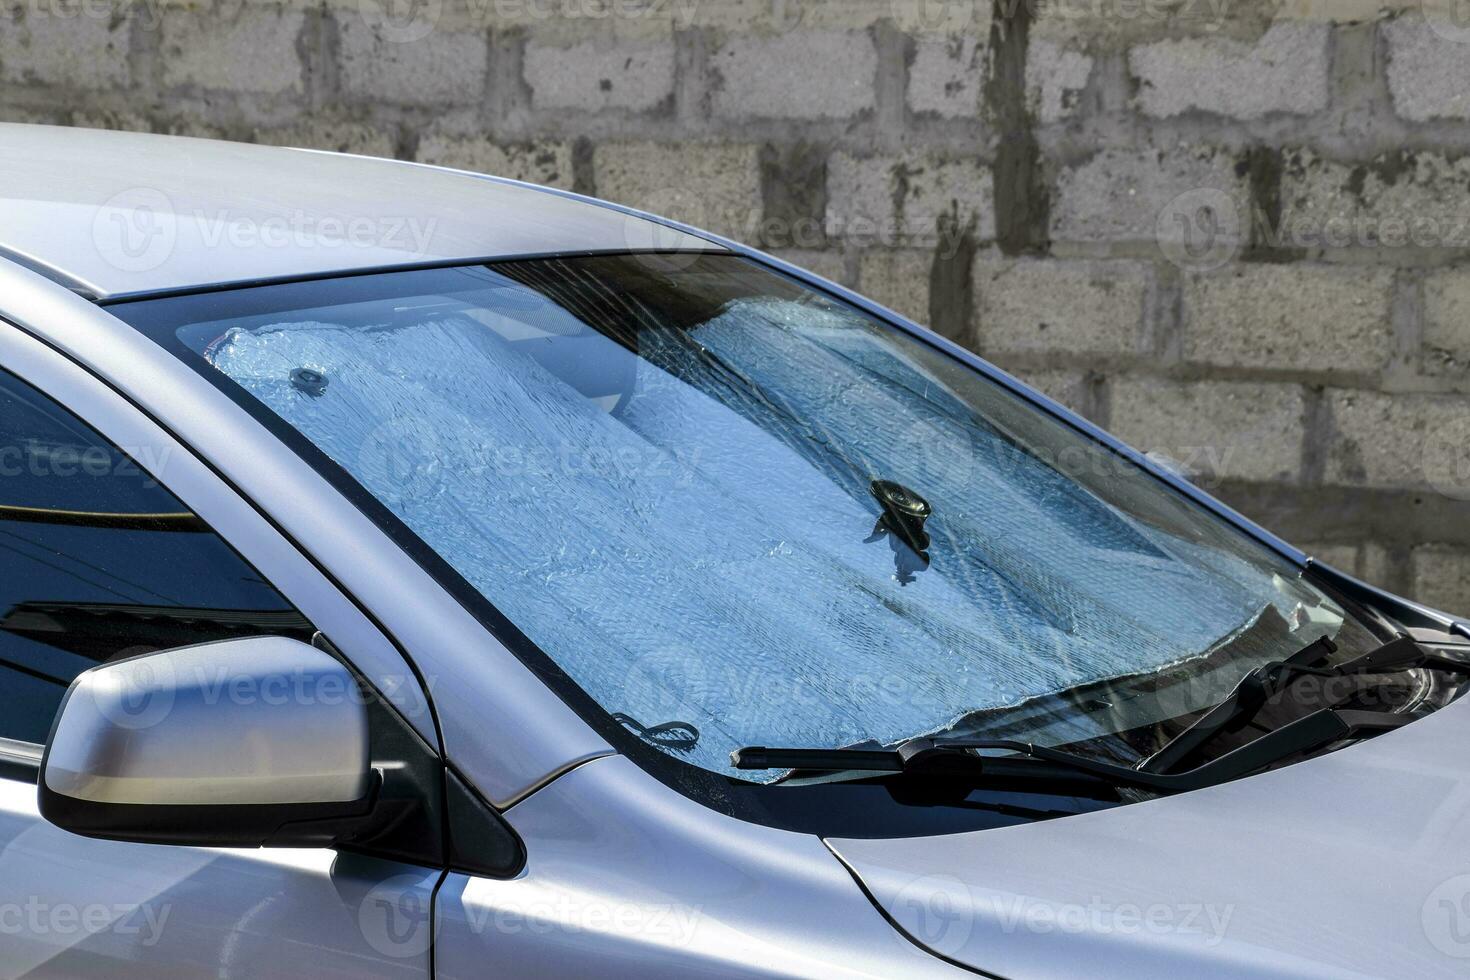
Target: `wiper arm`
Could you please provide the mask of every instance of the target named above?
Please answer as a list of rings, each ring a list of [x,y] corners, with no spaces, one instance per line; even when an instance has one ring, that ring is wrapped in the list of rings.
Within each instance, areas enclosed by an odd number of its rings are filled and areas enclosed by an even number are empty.
[[[1330,677],[1340,677],[1377,673],[1395,673],[1415,667],[1470,673],[1470,664],[1424,652],[1409,636],[1401,636],[1357,658],[1334,667],[1315,666],[1338,648],[1329,638],[1321,638],[1285,660],[1265,664],[1248,672],[1227,697],[1193,722],[1156,752],[1138,765],[1138,770],[1166,774],[1221,731],[1238,731],[1257,714],[1274,693],[1295,677],[1306,674]]]
[[[735,750],[730,757],[735,768],[745,770],[786,769],[828,771],[924,772],[962,777],[1006,777],[1027,775],[1014,758],[979,756],[972,750],[1004,750],[1039,761],[1033,774],[1056,777],[1056,767],[1106,780],[1114,785],[1138,787],[1164,793],[1188,791],[1245,776],[1282,759],[1339,741],[1394,728],[1413,720],[1405,716],[1376,712],[1323,709],[1290,723],[1191,771],[1175,774],[1146,771],[1092,759],[1048,747],[1010,740],[960,740],[910,739],[892,750],[771,748],[755,746]]]

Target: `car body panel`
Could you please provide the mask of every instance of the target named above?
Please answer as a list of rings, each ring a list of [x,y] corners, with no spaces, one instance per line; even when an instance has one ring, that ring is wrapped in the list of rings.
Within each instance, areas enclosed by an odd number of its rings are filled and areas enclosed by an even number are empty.
[[[639,248],[716,248],[706,239],[664,228],[629,214],[542,193],[524,184],[485,181],[440,168],[403,166],[391,160],[314,153],[275,147],[127,132],[0,123],[0,252],[60,275],[96,298],[181,288],[480,257]]]
[[[1464,977],[1470,958],[1470,778],[1470,702],[1461,700],[1396,731],[1295,765],[1182,795],[1034,824],[975,833],[902,840],[829,840],[829,844],[901,927],[939,952],[1000,975],[1029,977],[1326,976]]]
[[[891,929],[817,838],[744,823],[693,803],[620,756],[589,762],[564,775],[507,812],[506,817],[526,843],[529,864],[519,877],[502,881],[451,873],[437,895],[436,976],[449,980],[488,976],[583,976],[655,978],[730,977],[941,977],[973,975],[926,953]]]
[[[395,942],[384,915],[384,906],[426,909],[441,871],[318,849],[205,849],[93,840],[74,836],[47,823],[37,813],[34,785],[0,777],[0,977],[137,980],[214,976],[246,978],[309,977],[426,980],[431,976],[428,947]]]

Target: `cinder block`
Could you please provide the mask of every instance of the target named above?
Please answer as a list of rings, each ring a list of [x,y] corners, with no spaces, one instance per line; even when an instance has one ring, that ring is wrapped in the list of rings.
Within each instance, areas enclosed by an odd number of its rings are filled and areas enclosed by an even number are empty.
[[[1428,489],[1453,500],[1470,501],[1470,416],[1462,396],[1390,394],[1369,391],[1329,390],[1328,403],[1334,429],[1327,453],[1325,480],[1335,485]]]
[[[1307,150],[1290,150],[1283,152],[1281,221],[1279,228],[1260,227],[1271,236],[1270,244],[1291,248],[1470,248],[1470,158],[1451,159],[1436,153],[1400,151],[1383,155],[1367,162],[1347,163],[1324,159]]]
[[[502,145],[483,137],[469,137],[430,135],[421,139],[416,155],[417,161],[566,189],[571,189],[573,180],[571,144],[565,142],[551,141]]]
[[[1217,147],[1182,144],[1164,148],[1147,147],[1104,149],[1084,163],[1060,174],[1051,214],[1052,238],[1066,242],[1156,242],[1167,249],[1188,244],[1192,253],[1199,245],[1233,247],[1248,240],[1249,199],[1244,176],[1232,154]],[[1209,206],[1216,217],[1210,228],[1202,228],[1198,219],[1201,207]]]
[[[845,285],[851,285],[846,274],[844,257],[840,252],[828,250],[802,249],[778,249],[771,252],[775,256],[833,282]]]
[[[710,70],[714,74],[712,104],[715,115],[733,119],[758,118],[847,118],[874,107],[877,54],[869,33],[855,31],[795,31],[771,35],[731,36],[710,55]]]
[[[1063,121],[1075,113],[1080,96],[1090,77],[1094,62],[1092,57],[1075,48],[1041,38],[1033,38],[1029,44],[1026,67],[1026,82],[1028,105],[1034,118],[1043,124]]]
[[[1470,363],[1470,268],[1455,268],[1432,273],[1426,278],[1424,286],[1424,349],[1426,370],[1463,376]]]
[[[757,238],[763,215],[759,168],[759,147],[748,144],[681,142],[670,144],[637,141],[602,143],[594,150],[594,170],[598,196],[749,242]]]
[[[1470,615],[1470,551],[1449,545],[1427,544],[1415,548],[1411,555],[1412,598],[1429,606],[1457,616]]]
[[[953,159],[915,154],[898,157],[856,157],[839,151],[828,160],[827,235],[845,238],[864,244],[939,248],[954,247],[946,238],[958,230],[970,229],[976,242],[994,239],[993,182],[987,166],[973,159]]]
[[[933,257],[931,251],[872,249],[864,252],[860,261],[859,290],[862,294],[920,324],[929,324],[930,279]]]
[[[1144,114],[1156,117],[1170,117],[1197,110],[1243,119],[1254,119],[1274,112],[1308,114],[1325,109],[1328,103],[1330,27],[1323,24],[1283,22],[1272,25],[1254,44],[1228,38],[1192,38],[1170,39],[1135,47],[1129,53],[1130,71],[1137,86],[1136,103]]]
[[[228,14],[206,10],[195,13],[172,11],[163,19],[162,61],[164,82],[168,86],[193,86],[231,92],[267,94],[298,93],[304,90],[303,69],[297,53],[297,40],[305,20],[301,11],[232,5]]]
[[[47,84],[82,89],[102,89],[126,85],[130,79],[127,61],[130,48],[130,15],[102,17],[84,15],[83,8],[65,4],[50,8],[48,4],[18,3],[0,8],[0,81],[16,84]]]
[[[1086,406],[1086,394],[1087,382],[1083,373],[1079,371],[1055,370],[1015,370],[1010,372],[1033,388],[1072,411],[1081,414]]]
[[[931,112],[947,118],[973,117],[979,114],[982,85],[986,72],[987,51],[983,36],[967,33],[948,36],[924,36],[915,41],[913,62],[910,67],[907,96],[909,107],[916,112]]]
[[[391,133],[366,124],[334,121],[309,120],[289,126],[255,130],[254,140],[261,144],[318,149],[388,158],[395,155],[395,140]]]
[[[1050,352],[1080,354],[1127,355],[1139,351],[1143,306],[1148,284],[1147,267],[1134,262],[1076,262],[1049,260],[997,261],[983,258],[976,263],[974,278],[980,349],[986,353]]]
[[[532,90],[532,107],[537,110],[558,109],[597,111],[608,109],[647,110],[655,108],[672,97],[675,72],[673,44],[668,42],[622,44],[590,40],[565,47],[540,44],[532,40],[526,47],[524,58],[524,78]]]
[[[1282,265],[1244,265],[1184,277],[1183,352],[1186,361],[1223,366],[1327,372],[1374,372],[1384,367],[1392,354],[1393,342],[1389,313],[1394,273],[1388,269],[1290,264]]]
[[[1470,22],[1455,23],[1451,20],[1432,21],[1420,16],[1405,16],[1386,24],[1382,28],[1388,49],[1387,75],[1395,112],[1409,121],[1422,122],[1437,118],[1470,119]],[[1439,0],[1440,14],[1446,9],[1457,9],[1456,0]]]
[[[341,82],[345,90],[353,95],[400,104],[433,106],[477,104],[482,98],[488,63],[487,41],[481,32],[437,29],[420,38],[401,40],[381,25],[355,16],[339,17]]]
[[[1343,544],[1303,545],[1302,549],[1316,561],[1333,567],[1375,585],[1387,586],[1389,574],[1387,550],[1381,545],[1369,542],[1362,544]]]
[[[1110,427],[1118,436],[1142,451],[1159,453],[1182,465],[1189,474],[1203,481],[1228,480],[1289,483],[1299,480],[1304,436],[1304,395],[1297,385],[1214,381],[1184,383],[1153,378],[1123,377],[1112,381]]]

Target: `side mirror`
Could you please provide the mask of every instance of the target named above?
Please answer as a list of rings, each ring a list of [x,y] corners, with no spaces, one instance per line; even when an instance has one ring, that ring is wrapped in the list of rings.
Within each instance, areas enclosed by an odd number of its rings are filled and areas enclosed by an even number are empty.
[[[39,790],[39,811],[51,823],[85,837],[202,846],[327,846],[370,828],[381,777],[370,766],[369,713],[355,676],[333,656],[299,641],[277,637],[257,637],[168,650],[93,667],[75,678],[60,708],[43,758]]]

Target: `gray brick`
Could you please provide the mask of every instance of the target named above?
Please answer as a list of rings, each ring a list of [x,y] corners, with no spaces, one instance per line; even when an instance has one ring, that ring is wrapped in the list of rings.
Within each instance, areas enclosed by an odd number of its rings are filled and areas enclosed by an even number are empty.
[[[344,89],[354,95],[408,105],[475,104],[482,99],[488,61],[486,38],[479,32],[436,30],[423,39],[396,42],[377,25],[349,15],[339,19],[341,76]]]
[[[1435,153],[1397,151],[1364,163],[1343,163],[1322,158],[1307,150],[1290,150],[1283,153],[1282,191],[1283,213],[1274,244],[1297,248],[1406,248],[1470,248],[1470,200],[1465,193],[1470,181],[1470,158],[1451,159]]]
[[[1427,277],[1424,287],[1425,316],[1424,329],[1425,363],[1430,372],[1462,375],[1470,363],[1470,268],[1456,268],[1432,273]]]
[[[1316,561],[1333,567],[1375,585],[1384,586],[1389,585],[1389,557],[1387,551],[1382,545],[1370,542],[1363,544],[1342,544],[1302,545],[1303,550]]]
[[[1470,615],[1470,551],[1448,545],[1426,544],[1414,549],[1411,555],[1412,598],[1431,607],[1459,616]]]
[[[929,321],[930,273],[933,259],[931,252],[916,250],[887,250],[874,249],[863,252],[860,262],[859,291],[864,295],[918,323],[927,325]]]
[[[1470,500],[1470,411],[1463,397],[1332,390],[1327,395],[1334,431],[1328,447],[1325,479],[1331,484],[1394,488],[1428,489],[1454,500]]]
[[[1184,277],[1184,359],[1223,366],[1331,372],[1372,372],[1384,367],[1392,352],[1393,342],[1389,313],[1393,275],[1391,270],[1328,266],[1288,265],[1247,265]]]
[[[1329,51],[1330,28],[1323,24],[1286,22],[1274,24],[1254,45],[1228,38],[1190,38],[1165,40],[1131,49],[1129,56],[1130,70],[1137,86],[1136,103],[1147,116],[1168,117],[1196,110],[1245,119],[1257,118],[1275,112],[1306,114],[1322,110],[1328,105]]]
[[[996,261],[985,258],[977,261],[974,278],[980,347],[987,355],[996,352],[1056,352],[1082,354],[1133,354],[1139,350],[1143,302],[1147,287],[1146,267],[1132,262],[1068,262],[1049,260]]]
[[[284,127],[257,129],[254,135],[255,141],[262,144],[317,149],[371,156],[390,158],[394,157],[395,143],[392,133],[365,124],[334,121],[311,120]]]
[[[72,112],[66,123],[74,127],[139,132],[152,132],[153,128],[150,120],[145,116],[133,112],[104,109],[80,110]],[[9,121],[26,122],[43,122],[47,120],[7,117]]]
[[[828,161],[827,234],[869,244],[945,247],[939,219],[947,216],[949,227],[974,228],[974,237],[979,241],[994,239],[993,180],[988,167],[973,159],[956,160],[913,154],[900,157],[859,157],[837,152]]]
[[[746,241],[755,239],[763,218],[758,146],[743,144],[683,142],[671,144],[647,142],[614,142],[597,145],[594,154],[595,177],[598,196]]]
[[[870,36],[865,32],[806,31],[769,35],[749,35],[730,38],[710,56],[710,67],[716,75],[712,103],[715,115],[727,118],[846,118],[873,108],[877,55]]]
[[[296,93],[303,91],[303,70],[295,47],[305,16],[298,11],[239,6],[227,17],[208,12],[188,14],[173,12],[163,20],[162,60],[165,84],[172,86],[192,85],[217,90],[265,94]]]
[[[53,14],[45,4],[12,3],[0,6],[0,81],[19,84],[47,84],[86,89],[103,89],[127,84],[130,17],[107,17],[85,16],[80,8],[58,3]]]
[[[980,109],[981,85],[986,73],[986,44],[974,33],[947,36],[925,36],[915,42],[915,53],[910,69],[907,96],[909,106],[916,112],[932,112],[944,117],[974,117]]]
[[[845,285],[850,285],[846,274],[844,257],[840,252],[827,250],[803,249],[777,249],[770,254],[828,280]]]
[[[421,140],[415,158],[422,162],[567,189],[571,189],[573,177],[571,144],[552,141],[503,145],[482,137],[431,135]]]
[[[1026,68],[1026,82],[1028,105],[1034,117],[1043,124],[1062,121],[1075,113],[1081,92],[1087,85],[1094,63],[1093,58],[1079,50],[1041,38],[1033,38],[1029,45]]]
[[[1387,73],[1390,91],[1397,114],[1404,119],[1421,122],[1437,118],[1470,119],[1470,30],[1438,30],[1422,17],[1406,16],[1386,24],[1382,29],[1388,45]]]
[[[1221,197],[1235,208],[1220,215],[1220,242],[1243,242],[1248,236],[1248,195],[1245,182],[1231,153],[1212,147],[1181,144],[1162,149],[1146,147],[1102,150],[1086,162],[1060,175],[1051,216],[1051,231],[1055,240],[1075,242],[1127,241],[1156,242],[1166,247],[1185,241],[1193,227],[1175,219],[1193,216],[1196,205],[1192,202],[1202,194]],[[1181,213],[1180,201],[1187,205]]]
[[[532,91],[532,104],[535,109],[572,109],[588,111],[611,109],[646,110],[654,108],[672,97],[674,82],[674,48],[667,42],[617,44],[590,40],[566,47],[538,44],[533,39],[527,46],[524,58],[524,76]]]
[[[1299,477],[1304,436],[1304,396],[1299,386],[1291,385],[1216,381],[1183,383],[1150,378],[1124,378],[1114,380],[1111,390],[1111,429],[1127,442],[1146,452],[1158,452],[1182,465],[1193,476],[1207,481],[1224,479],[1294,483]]]
[[[1087,380],[1081,371],[1048,370],[1018,370],[1010,372],[1036,390],[1080,415],[1086,404]]]

